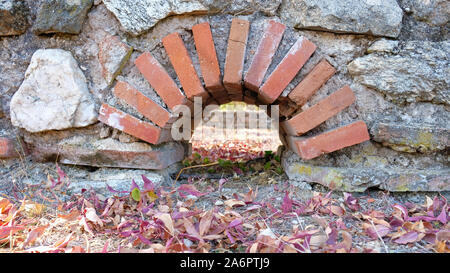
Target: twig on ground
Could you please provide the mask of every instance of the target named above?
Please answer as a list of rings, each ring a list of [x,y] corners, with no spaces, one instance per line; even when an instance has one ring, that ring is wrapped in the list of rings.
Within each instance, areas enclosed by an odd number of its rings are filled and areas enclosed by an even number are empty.
[[[379,234],[372,220],[370,218],[369,220],[374,230],[377,235],[378,238],[381,242],[387,254],[388,252],[389,254],[389,250],[382,238]]]

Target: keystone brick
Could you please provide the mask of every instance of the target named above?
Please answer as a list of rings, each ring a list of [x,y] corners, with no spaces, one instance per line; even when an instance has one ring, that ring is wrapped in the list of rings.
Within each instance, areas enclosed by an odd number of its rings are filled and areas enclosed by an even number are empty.
[[[197,53],[198,55],[201,70],[206,89],[210,92],[213,97],[217,99],[218,98],[228,96],[222,83],[220,68],[212,35],[209,23],[205,22],[200,24],[194,25],[192,29]]]
[[[132,86],[126,82],[119,81],[116,85],[114,89],[114,94],[115,96],[134,108],[143,115],[150,120],[162,128],[169,127],[171,123],[175,122],[175,117],[171,117],[171,114],[165,109],[143,94]]]
[[[266,103],[273,103],[280,95],[315,51],[317,46],[302,36],[292,47],[280,63],[271,74],[267,80],[260,89],[259,92],[260,100]]]
[[[350,105],[355,101],[355,95],[348,85],[343,87],[311,107],[293,117],[289,120],[282,123],[282,125],[288,135],[301,135],[311,130],[338,113]]]
[[[161,65],[149,52],[145,52],[136,59],[135,64],[146,79],[168,107],[172,110],[178,105],[191,104],[177,86],[177,85]]]
[[[289,98],[300,106],[304,105],[320,88],[324,84],[335,74],[336,70],[329,62],[324,59],[316,65],[313,69],[297,86],[289,95]]]
[[[100,121],[112,127],[152,144],[157,144],[171,140],[169,130],[164,130],[146,122],[144,122],[107,104],[102,104],[99,113],[99,121]]]
[[[253,59],[249,69],[245,77],[244,83],[247,88],[257,93],[265,75],[275,53],[276,52],[285,30],[286,26],[282,24],[272,20],[270,20],[267,29],[263,35]]]
[[[248,104],[255,105],[256,103],[256,98],[255,98],[252,96],[244,96],[243,98],[244,102]]]
[[[242,95],[242,77],[244,62],[250,24],[248,21],[235,18],[232,21],[228,42],[225,64],[223,83],[229,94],[238,94]]]
[[[323,154],[329,153],[354,145],[361,143],[370,139],[370,138],[366,124],[362,121],[359,121],[319,135],[314,137],[309,138],[287,137],[290,138],[289,142],[294,151],[303,159],[307,160],[315,158]]]
[[[0,158],[14,158],[19,157],[19,154],[16,148],[18,147],[17,142],[15,139],[3,137],[0,137]]]
[[[228,94],[227,96],[223,97],[216,98],[216,99],[219,104],[220,105],[228,103],[231,101],[229,97],[228,98]]]
[[[168,35],[162,39],[163,44],[171,62],[179,79],[184,91],[188,99],[193,100],[194,97],[199,96],[205,101],[210,97],[208,93],[204,88],[198,76],[188,52],[179,34],[175,32]]]
[[[256,105],[257,101],[257,99],[256,94],[252,92],[249,90],[244,90],[244,95],[243,99],[245,103],[250,104]]]
[[[243,101],[243,94],[230,94],[229,97],[231,101]]]

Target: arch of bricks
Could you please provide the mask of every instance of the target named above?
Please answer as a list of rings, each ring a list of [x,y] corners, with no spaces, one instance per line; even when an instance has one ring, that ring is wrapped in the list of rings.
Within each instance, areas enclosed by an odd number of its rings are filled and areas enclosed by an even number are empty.
[[[127,82],[119,81],[114,88],[114,95],[119,99],[135,109],[153,123],[146,122],[105,103],[100,107],[99,120],[112,127],[152,144],[157,144],[172,141],[170,130],[171,126],[178,118],[173,113],[179,105],[185,105],[192,109],[194,97],[201,97],[204,106],[211,104],[223,104],[233,101],[243,101],[249,104],[262,105],[279,105],[280,113],[280,137],[283,143],[305,160],[309,159],[369,140],[369,133],[365,121],[359,121],[307,138],[301,136],[342,111],[355,102],[355,95],[347,84],[319,102],[303,111],[298,111],[336,72],[335,68],[323,58],[286,97],[279,97],[316,50],[316,45],[302,36],[291,46],[289,51],[263,83],[263,80],[282,39],[286,26],[273,20],[269,21],[246,74],[243,75],[246,47],[251,22],[234,17],[230,29],[223,76],[221,72],[210,26],[208,22],[197,24],[192,29],[196,50],[200,63],[200,71],[196,71],[189,53],[178,33],[171,33],[162,39],[162,43],[181,85],[181,90],[164,68],[150,52],[145,52],[136,59],[135,65],[167,106],[168,111]],[[204,86],[199,76],[203,78]]]

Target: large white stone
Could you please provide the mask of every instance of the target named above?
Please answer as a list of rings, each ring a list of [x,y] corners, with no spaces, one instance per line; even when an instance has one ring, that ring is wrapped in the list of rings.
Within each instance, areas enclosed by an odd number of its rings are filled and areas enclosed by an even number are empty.
[[[11,120],[13,125],[19,127],[23,128],[30,132],[38,132],[50,130],[60,130],[75,127],[83,127],[97,122],[97,114],[95,110],[95,103],[88,89],[85,77],[71,53],[60,49],[36,50],[33,55],[30,64],[25,73],[25,79],[20,87],[13,97],[10,104]]]

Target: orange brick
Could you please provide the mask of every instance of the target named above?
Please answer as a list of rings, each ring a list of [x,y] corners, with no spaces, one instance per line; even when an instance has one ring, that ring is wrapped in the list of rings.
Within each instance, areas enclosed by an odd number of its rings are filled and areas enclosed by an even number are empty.
[[[243,94],[230,94],[229,97],[231,101],[243,101]]]
[[[243,99],[244,102],[248,104],[255,105],[256,103],[256,98],[255,98],[252,96],[244,96]]]
[[[315,51],[317,46],[302,36],[296,42],[271,74],[267,80],[259,90],[259,94],[260,100],[268,104],[274,102],[288,85],[292,81],[299,71]]]
[[[151,99],[147,97],[135,88],[126,82],[119,81],[116,85],[114,89],[114,95],[118,98],[122,100],[127,104],[131,106],[147,118],[159,126],[163,128],[168,126],[175,121],[175,118],[170,116],[172,115],[169,112]]]
[[[245,87],[255,92],[259,92],[259,87],[263,80],[268,68],[272,61],[273,56],[276,52],[285,30],[286,26],[273,20],[268,21],[268,26],[263,35],[253,59],[249,69],[246,74],[244,82]]]
[[[169,130],[164,130],[158,127],[146,122],[144,122],[111,106],[107,104],[102,104],[99,113],[99,121],[100,121],[112,127],[152,144],[159,144],[163,142],[170,141],[171,139]]]
[[[281,123],[285,130],[289,135],[301,135],[311,130],[349,106],[355,101],[355,95],[348,85],[343,87],[311,107],[293,117],[289,120]]]
[[[229,97],[228,98],[228,94],[227,96],[223,97],[216,98],[216,99],[219,104],[220,105],[228,103],[231,101]]]
[[[212,35],[209,23],[205,22],[200,24],[194,25],[192,29],[197,53],[198,55],[201,70],[206,89],[216,98],[223,96],[227,94],[224,87],[222,83],[220,68]]]
[[[12,138],[0,137],[0,158],[15,158],[19,157],[19,154],[16,148],[17,148],[18,145],[16,140]]]
[[[281,102],[280,102],[279,106],[280,116],[287,117],[288,117],[295,113],[299,107],[298,105],[288,99]]]
[[[335,74],[336,70],[329,62],[324,59],[316,65],[313,69],[297,86],[289,95],[289,98],[300,106],[304,105],[320,88],[324,84]]]
[[[208,93],[204,88],[198,76],[188,52],[179,34],[175,32],[168,35],[162,39],[163,44],[166,51],[178,77],[181,84],[186,95],[188,99],[193,100],[194,97],[199,96],[205,101],[210,97]]]
[[[147,80],[155,91],[159,95],[169,108],[169,109],[174,110],[175,106],[182,105],[189,103],[187,99],[177,86],[177,85],[161,65],[149,52],[145,52],[136,59],[135,64],[143,75]]]
[[[242,76],[245,58],[245,54],[249,30],[250,24],[248,21],[236,18],[232,20],[232,22],[228,42],[225,64],[223,83],[225,87],[229,94],[242,94]]]
[[[290,145],[295,144],[296,148],[294,148],[301,158],[307,160],[312,159],[324,154],[329,153],[354,145],[361,143],[370,139],[369,133],[366,124],[362,121],[358,121],[331,131],[326,132],[311,138],[292,138],[291,136]]]

